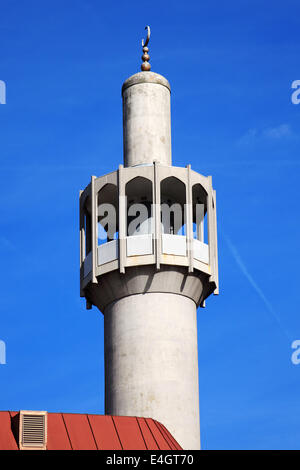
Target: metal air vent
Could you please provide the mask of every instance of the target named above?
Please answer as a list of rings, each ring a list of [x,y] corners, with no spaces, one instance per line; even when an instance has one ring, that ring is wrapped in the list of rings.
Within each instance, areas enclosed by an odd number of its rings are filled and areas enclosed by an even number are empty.
[[[20,411],[19,434],[19,447],[21,450],[30,449],[46,450],[47,440],[47,412],[43,411]]]

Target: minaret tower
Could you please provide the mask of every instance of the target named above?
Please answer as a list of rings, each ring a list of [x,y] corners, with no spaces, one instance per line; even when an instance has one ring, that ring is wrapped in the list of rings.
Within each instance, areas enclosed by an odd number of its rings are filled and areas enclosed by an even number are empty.
[[[204,307],[206,298],[212,293],[218,294],[217,232],[216,223],[216,197],[210,176],[206,177],[192,170],[189,164],[185,168],[172,166],[171,153],[170,85],[166,78],[150,71],[148,48],[151,28],[147,27],[147,40],[143,42],[142,71],[128,78],[122,86],[123,116],[124,163],[115,171],[100,177],[92,176],[90,184],[80,193],[80,280],[81,296],[86,297],[87,309],[95,305],[104,315],[105,357],[105,413],[111,415],[141,416],[154,418],[165,425],[184,449],[200,449],[199,401],[197,339],[197,306]]]

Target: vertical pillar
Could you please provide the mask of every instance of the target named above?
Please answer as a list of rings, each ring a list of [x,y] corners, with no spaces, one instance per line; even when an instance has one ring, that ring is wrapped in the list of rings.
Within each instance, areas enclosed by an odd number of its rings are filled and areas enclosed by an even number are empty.
[[[79,195],[80,193],[79,202],[79,217],[80,237],[80,296],[84,298],[84,293],[82,287],[81,289],[81,285],[83,278],[83,266],[85,255],[85,241],[84,220],[84,210],[83,212],[81,197],[83,193],[83,190],[80,190]]]
[[[217,233],[217,218],[216,199],[216,192],[217,191],[213,190],[213,200],[214,220],[214,236],[215,256],[215,275],[216,289],[214,290],[214,294],[217,295],[219,294],[219,289],[218,270],[218,252]]]
[[[187,231],[186,235],[187,243],[187,247],[189,263],[189,272],[193,272],[194,267],[193,246],[193,203],[192,198],[191,175],[190,173],[191,169],[191,165],[187,165],[187,175],[186,198],[186,215]]]
[[[95,181],[96,177],[92,175],[91,180],[91,238],[92,260],[92,282],[97,283],[96,273],[97,261],[97,247],[98,243],[97,228],[97,206],[96,199],[97,195],[95,193]]]
[[[126,234],[127,220],[127,208],[125,190],[125,186],[123,176],[123,165],[119,165],[118,176],[119,201],[119,267],[120,273],[125,273],[126,248],[126,238],[127,232]]]
[[[207,204],[207,222],[208,234],[209,256],[209,262],[211,269],[210,281],[215,283],[215,251],[214,228],[214,217],[212,203],[212,177],[208,175],[209,183],[208,187]]]
[[[160,269],[161,254],[162,250],[161,241],[161,207],[160,188],[159,169],[158,162],[154,160],[154,166],[153,164],[154,172],[154,184],[155,196],[154,200],[155,222],[155,246],[156,268]]]

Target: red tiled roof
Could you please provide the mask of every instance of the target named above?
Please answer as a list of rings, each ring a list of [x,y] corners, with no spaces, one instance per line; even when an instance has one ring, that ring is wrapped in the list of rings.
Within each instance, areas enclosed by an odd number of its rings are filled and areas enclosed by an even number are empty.
[[[157,421],[149,418],[114,416],[87,414],[53,413],[48,413],[48,425],[47,450],[163,450],[181,450],[181,447],[165,427]],[[18,441],[12,429],[12,420],[19,412],[0,411],[0,450],[18,450]]]

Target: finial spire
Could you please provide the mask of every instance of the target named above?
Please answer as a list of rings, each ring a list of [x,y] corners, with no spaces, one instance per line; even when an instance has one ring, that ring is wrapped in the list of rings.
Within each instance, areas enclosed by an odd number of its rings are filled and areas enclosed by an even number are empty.
[[[146,40],[142,39],[142,43],[143,53],[142,58],[143,62],[141,66],[141,70],[144,71],[149,71],[151,70],[151,66],[149,62],[150,58],[151,57],[147,54],[149,50],[147,46],[150,38],[150,26],[146,26],[145,29],[147,29],[147,36]]]

